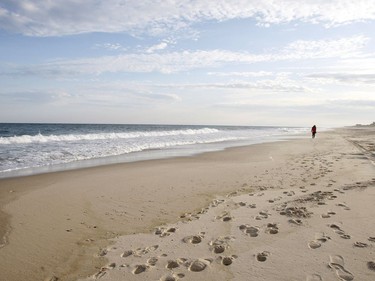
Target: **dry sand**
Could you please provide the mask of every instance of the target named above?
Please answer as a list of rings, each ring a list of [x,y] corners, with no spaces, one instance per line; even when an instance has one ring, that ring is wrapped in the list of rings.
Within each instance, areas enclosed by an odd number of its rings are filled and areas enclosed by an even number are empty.
[[[315,141],[308,138],[236,148],[188,157],[123,164],[4,180],[0,180],[1,232],[6,236],[6,245],[0,249],[1,280],[165,280],[370,280],[375,280],[375,203],[374,129],[362,127],[319,134]]]

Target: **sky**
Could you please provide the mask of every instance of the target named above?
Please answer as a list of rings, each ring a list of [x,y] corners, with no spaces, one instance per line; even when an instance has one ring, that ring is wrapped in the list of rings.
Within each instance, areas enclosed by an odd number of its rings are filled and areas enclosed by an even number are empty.
[[[117,0],[0,0],[0,122],[167,124],[301,126],[333,127],[375,122],[375,0]]]

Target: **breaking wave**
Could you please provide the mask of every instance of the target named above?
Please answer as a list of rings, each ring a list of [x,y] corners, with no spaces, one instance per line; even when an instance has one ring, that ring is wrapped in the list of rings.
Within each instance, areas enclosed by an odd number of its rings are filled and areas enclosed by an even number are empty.
[[[146,137],[153,137],[176,136],[199,135],[210,134],[219,132],[219,130],[210,128],[204,128],[200,129],[175,130],[165,131],[153,131],[137,132],[115,133],[83,134],[52,135],[44,135],[40,134],[34,135],[26,135],[10,137],[0,137],[0,144],[27,144],[36,143],[59,142],[71,142],[86,141],[105,140],[128,139]]]

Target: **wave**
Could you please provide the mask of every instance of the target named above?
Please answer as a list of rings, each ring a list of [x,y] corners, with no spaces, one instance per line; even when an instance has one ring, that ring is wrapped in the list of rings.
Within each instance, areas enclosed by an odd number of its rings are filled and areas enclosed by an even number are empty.
[[[45,149],[42,147],[40,151],[33,150],[26,154],[21,154],[20,157],[11,157],[14,159],[5,159],[0,165],[0,174],[30,168],[51,167],[52,165],[67,164],[79,161],[92,160],[97,160],[109,157],[115,157],[128,155],[135,152],[140,152],[150,150],[161,150],[173,147],[178,147],[188,145],[214,143],[237,140],[239,139],[235,137],[219,137],[206,140],[203,139],[179,140],[165,142],[165,141],[145,143],[139,143],[135,141],[129,144],[117,146],[117,145],[103,147],[100,143],[96,143],[95,145],[81,144],[73,149],[70,147],[70,151],[66,151],[65,149],[58,148],[58,144],[56,144],[56,150],[52,149]],[[83,149],[83,147],[87,148],[89,149]]]
[[[127,139],[145,137],[159,137],[168,136],[191,135],[203,135],[215,133],[219,132],[219,129],[207,128],[200,129],[173,130],[165,131],[145,131],[137,132],[137,131],[122,133],[115,133],[83,134],[52,135],[45,136],[40,133],[36,135],[27,135],[8,137],[0,137],[0,145],[15,144],[45,143],[50,142],[69,142],[101,140]]]

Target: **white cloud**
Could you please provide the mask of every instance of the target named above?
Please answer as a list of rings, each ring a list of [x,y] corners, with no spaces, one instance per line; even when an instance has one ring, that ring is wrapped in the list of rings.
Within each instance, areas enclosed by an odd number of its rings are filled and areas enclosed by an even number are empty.
[[[274,79],[259,80],[255,82],[248,82],[242,81],[222,83],[202,83],[192,84],[178,85],[178,87],[189,88],[189,89],[193,88],[214,89],[220,89],[241,90],[241,89],[258,91],[279,92],[285,92],[289,93],[298,92],[313,92],[313,90],[307,87],[302,85],[296,81],[289,79],[283,79],[277,78]]]
[[[131,107],[148,105],[167,104],[178,102],[181,98],[176,94],[170,93],[170,89],[161,91],[160,87],[146,86],[138,84],[126,83],[101,83],[99,82],[92,85],[82,84],[76,87],[74,91],[65,89],[64,86],[60,86],[61,89],[43,89],[3,91],[0,92],[0,104],[5,105],[13,105],[21,103],[25,105],[35,104],[36,105],[46,104],[57,105],[69,104],[82,105],[95,105],[116,107],[121,106],[129,106]]]
[[[103,44],[95,44],[94,48],[99,49],[106,49],[112,51],[120,51],[118,50],[124,51],[127,49],[120,44],[118,43],[105,43]]]
[[[375,86],[375,73],[314,73],[312,74],[306,75],[306,77],[315,81],[317,81],[323,84],[334,83],[341,84],[358,85]]]
[[[222,21],[233,19],[253,18],[261,25],[268,26],[275,24],[297,21],[316,23],[323,23],[326,27],[375,19],[375,0],[307,0],[303,1],[287,0],[272,1],[244,0],[229,1],[225,0],[171,0],[167,1],[159,0],[144,0],[140,1],[128,0],[109,0],[87,1],[68,0],[62,1],[28,0],[3,0],[0,6],[0,28],[13,32],[21,33],[30,36],[57,36],[93,32],[114,32],[145,33],[156,35],[187,28],[198,22],[207,20]]]
[[[238,64],[251,64],[259,62],[270,62],[290,60],[333,58],[356,56],[368,40],[365,36],[356,36],[337,40],[303,41],[298,41],[289,45],[277,53],[252,54],[247,52],[235,52],[223,50],[170,52],[160,53],[152,53],[140,54],[136,53],[102,57],[71,60],[59,60],[44,64],[30,66],[16,67],[13,71],[8,69],[4,72],[0,74],[7,75],[37,75],[56,76],[86,74],[99,75],[103,73],[129,72],[144,73],[154,72],[167,73],[186,71],[203,68],[213,68],[225,65]]]
[[[232,76],[237,77],[235,76],[244,77],[257,77],[272,76],[273,74],[273,72],[263,71],[258,71],[256,72],[209,72],[207,73],[208,75],[226,77],[230,77]]]
[[[357,99],[336,99],[334,100],[329,100],[328,103],[333,106],[337,107],[348,108],[357,108],[363,110],[369,110],[367,109],[375,110],[375,99],[370,99],[366,100],[362,99],[361,100]]]
[[[355,55],[359,55],[359,51],[369,42],[370,38],[360,35],[356,36],[350,37],[333,40],[319,40],[313,41],[299,40],[292,43],[287,46],[284,50],[281,55],[285,57],[289,56],[293,59],[300,58],[314,58],[337,57],[352,57]]]
[[[74,99],[74,96],[70,94],[65,91],[61,91],[55,90],[54,91],[48,90],[23,90],[25,91],[20,91],[0,92],[0,100],[2,104],[15,104],[19,103],[28,104],[33,104],[54,103],[58,103],[63,100],[70,99]]]
[[[162,50],[166,48],[169,45],[165,42],[162,42],[158,44],[152,46],[146,50],[146,53],[154,53],[156,51]]]

